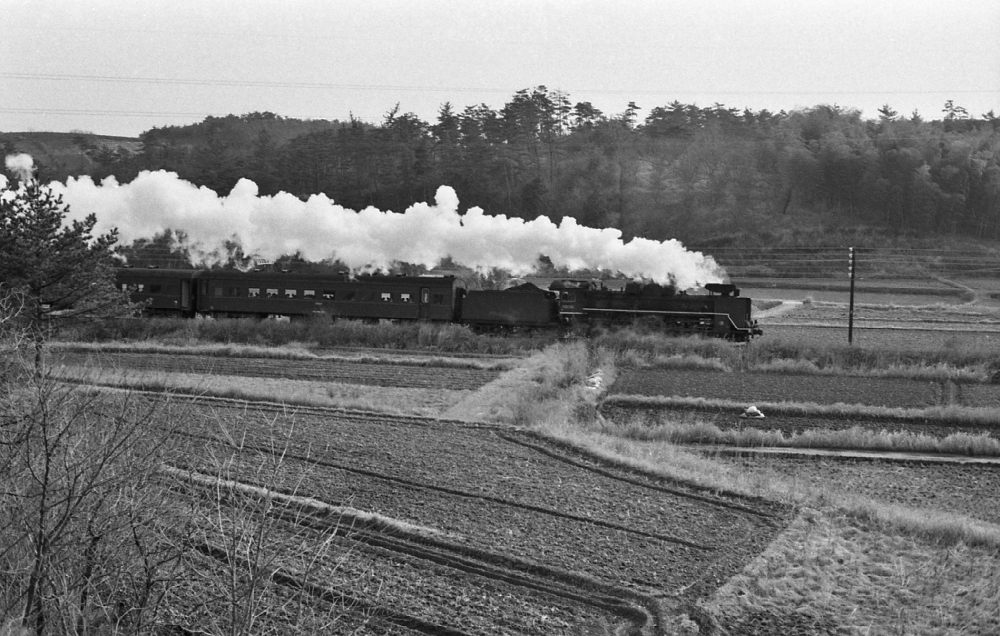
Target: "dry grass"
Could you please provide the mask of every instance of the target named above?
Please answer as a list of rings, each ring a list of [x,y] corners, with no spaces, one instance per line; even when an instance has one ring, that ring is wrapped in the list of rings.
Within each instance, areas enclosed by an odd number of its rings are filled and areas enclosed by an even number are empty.
[[[588,371],[596,362],[581,342],[555,345],[524,360],[519,367],[501,375],[446,412],[443,416],[454,419],[489,421],[532,427],[538,422],[571,418],[581,405],[595,413],[596,392],[582,389],[581,385],[588,375]]]
[[[609,460],[701,487],[782,501],[799,507],[801,516],[767,551],[702,605],[706,616],[721,627],[737,625],[748,616],[793,616],[797,614],[828,617],[860,634],[988,634],[1000,622],[1000,528],[976,520],[925,509],[911,509],[837,492],[834,488],[783,481],[762,472],[750,472],[706,458],[660,439],[634,439],[602,421],[594,407],[599,391],[588,388],[584,382],[594,369],[603,368],[608,380],[614,375],[614,354],[589,352],[582,343],[556,345],[531,357],[476,392],[457,396],[440,411],[449,417],[501,421],[527,427]],[[298,386],[322,383],[280,381],[274,386],[255,385],[245,378],[213,378],[162,373],[162,386],[186,386],[187,390],[206,391],[206,381],[224,382],[211,390],[259,399],[269,394],[287,401]],[[370,387],[346,387],[343,394],[322,396],[321,405],[380,407],[417,397],[406,390],[376,388],[377,402],[364,404],[371,396],[359,395]],[[787,409],[819,408],[825,405],[784,405]],[[688,352],[704,359],[722,357]],[[135,373],[121,380],[138,381]],[[303,400],[313,399],[309,388]]]
[[[741,346],[723,341],[695,337],[677,338],[629,329],[597,335],[592,342],[593,347],[612,351],[621,366],[687,368],[717,368],[721,370],[738,371],[851,375],[869,377],[893,377],[981,382],[988,380],[991,367],[1000,355],[1000,337],[995,341],[978,337],[970,340],[959,334],[942,336],[937,344],[920,347],[901,348],[894,345],[864,344],[861,337],[853,346],[846,343],[846,329],[842,340],[835,343],[828,338],[817,339],[812,331],[807,335],[782,335],[769,332],[763,337]]]
[[[859,427],[840,430],[812,429],[786,436],[782,431],[751,427],[735,429],[722,429],[711,423],[703,421],[674,421],[662,416],[658,420],[649,421],[639,417],[621,425],[606,424],[606,433],[638,441],[664,441],[676,444],[709,444],[744,447],[770,447],[840,449],[895,452],[932,453],[985,457],[1000,457],[1000,440],[987,434],[954,433],[943,438],[909,431],[880,431]]]
[[[326,360],[393,365],[488,370],[507,370],[519,364],[517,358],[495,359],[458,358],[432,355],[403,355],[398,353],[373,351],[363,354],[343,355],[326,353],[318,354],[305,343],[291,343],[278,347],[223,344],[203,344],[187,346],[142,342],[138,343],[58,343],[50,347],[55,351],[90,352],[101,354],[118,354],[122,353],[139,354],[178,355],[294,360]]]
[[[828,417],[871,420],[938,422],[945,424],[991,427],[1000,425],[1000,413],[995,409],[985,407],[937,406],[913,409],[842,403],[824,404],[797,402],[757,402],[756,406],[762,410],[775,415]],[[693,397],[614,395],[604,399],[604,405],[653,409],[663,408],[686,409],[721,412],[742,412],[746,407],[746,403],[720,399]]]
[[[806,510],[764,554],[717,592],[703,607],[721,625],[738,625],[748,614],[780,616],[794,614],[836,618],[837,623],[860,634],[995,634],[1000,616],[1000,556],[994,551],[962,545],[940,546],[917,538],[888,531],[884,527],[841,514]]]
[[[56,377],[70,381],[103,386],[128,387],[133,389],[179,393],[320,407],[335,407],[405,415],[437,416],[468,396],[469,390],[426,389],[386,387],[327,382],[280,379],[129,370],[125,371],[96,369],[87,367],[62,367],[51,371]]]
[[[173,344],[196,346],[208,343],[235,344],[276,347],[298,342],[325,347],[342,347],[346,346],[398,350],[437,350],[443,352],[469,352],[487,354],[510,354],[536,351],[558,339],[558,331],[539,337],[515,336],[499,338],[476,334],[466,326],[443,323],[381,321],[375,325],[353,320],[332,320],[323,315],[311,319],[286,322],[248,318],[234,319],[131,318],[86,325],[63,335],[63,339],[91,342],[128,342]]]
[[[669,442],[629,439],[585,407],[594,397],[582,386],[559,387],[551,381],[546,389],[531,387],[517,399],[533,403],[535,418],[522,422],[540,433],[571,444],[585,452],[638,469],[700,487],[789,503],[799,508],[800,517],[766,552],[703,604],[703,618],[731,634],[743,633],[739,626],[762,617],[775,625],[815,618],[860,634],[992,634],[1000,620],[1000,526],[936,510],[907,508],[839,492],[828,484],[820,486],[786,482],[766,473],[744,471],[688,451]],[[578,350],[548,351],[550,366],[568,365],[583,357]],[[554,401],[573,400],[577,408],[547,407],[536,402],[547,395]]]
[[[801,510],[799,519],[762,555],[706,602],[703,609],[717,625],[736,625],[749,617],[772,616],[778,624],[790,616],[821,618],[863,634],[989,634],[1000,618],[1000,526],[930,509],[913,509],[840,493],[830,487],[781,481],[762,473],[751,473],[714,461],[665,442],[638,442],[596,431],[581,423],[548,421],[541,424],[537,430],[602,458],[700,487],[791,503]]]

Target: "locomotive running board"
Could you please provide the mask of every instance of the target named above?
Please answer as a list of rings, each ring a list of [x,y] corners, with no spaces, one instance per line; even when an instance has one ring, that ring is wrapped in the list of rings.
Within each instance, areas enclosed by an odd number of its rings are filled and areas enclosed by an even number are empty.
[[[725,313],[711,312],[696,312],[652,310],[620,309],[584,308],[582,312],[570,314],[569,312],[560,315],[581,315],[585,312],[598,314],[602,313],[615,314],[644,315],[669,316],[682,316],[713,317],[724,316],[732,329],[738,333],[749,336],[752,335],[752,328],[741,328],[736,326],[730,315]]]
[[[626,309],[583,308],[583,312],[602,313],[632,314],[659,315],[665,316],[672,315],[712,317],[719,316],[725,316],[734,327],[737,328],[733,322],[729,314],[714,312],[698,312],[676,311],[648,310]]]

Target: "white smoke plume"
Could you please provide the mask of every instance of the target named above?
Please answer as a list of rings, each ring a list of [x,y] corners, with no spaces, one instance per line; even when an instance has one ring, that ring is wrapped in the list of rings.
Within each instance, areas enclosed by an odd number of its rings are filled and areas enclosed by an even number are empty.
[[[7,169],[15,174],[22,181],[30,181],[34,179],[34,164],[33,159],[30,155],[23,153],[5,156],[5,165]],[[7,180],[4,177],[4,186]]]
[[[259,196],[255,183],[241,179],[227,197],[189,183],[170,172],[142,172],[132,183],[120,184],[111,176],[97,185],[88,176],[51,184],[70,207],[73,219],[95,213],[98,222],[94,232],[103,233],[117,226],[122,245],[169,229],[186,233],[188,249],[200,257],[215,252],[226,240],[237,240],[245,254],[256,254],[269,259],[297,252],[312,262],[336,257],[353,269],[387,269],[395,261],[434,267],[445,256],[474,269],[504,268],[516,275],[529,274],[543,254],[556,266],[610,270],[663,283],[674,282],[681,290],[724,279],[724,273],[711,257],[688,251],[675,239],[662,242],[637,238],[624,244],[619,230],[586,228],[567,217],[558,225],[543,216],[532,221],[487,215],[477,206],[460,215],[458,197],[453,189],[444,185],[436,191],[436,204],[417,203],[403,213],[367,208],[358,212],[339,206],[324,195],[314,195],[304,202],[292,195]]]

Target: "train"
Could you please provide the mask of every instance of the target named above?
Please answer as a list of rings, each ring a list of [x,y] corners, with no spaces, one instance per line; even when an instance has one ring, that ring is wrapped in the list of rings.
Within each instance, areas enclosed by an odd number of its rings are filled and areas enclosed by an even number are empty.
[[[449,322],[466,325],[477,331],[504,333],[555,329],[588,330],[598,326],[619,326],[643,323],[671,333],[704,335],[744,342],[763,332],[751,315],[751,299],[742,296],[735,284],[707,283],[704,293],[688,294],[667,286],[633,281],[613,286],[610,281],[555,279],[546,288],[527,282],[502,290],[470,290],[462,279],[453,275],[311,274],[282,271],[257,271],[139,268],[117,268],[116,285],[136,303],[142,304],[145,315],[193,317],[285,317],[294,320],[320,315],[336,319]]]

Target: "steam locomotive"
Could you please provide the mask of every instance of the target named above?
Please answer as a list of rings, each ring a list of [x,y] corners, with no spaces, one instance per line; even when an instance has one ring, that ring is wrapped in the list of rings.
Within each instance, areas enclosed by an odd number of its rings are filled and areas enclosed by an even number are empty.
[[[555,280],[546,289],[527,283],[504,290],[469,290],[462,279],[451,276],[322,275],[272,271],[189,270],[121,268],[117,270],[117,286],[130,294],[131,301],[144,304],[146,315],[233,317],[254,317],[285,316],[294,320],[320,314],[344,319],[455,322],[477,330],[503,332],[631,324],[644,321],[669,332],[704,335],[745,341],[763,332],[751,318],[751,299],[739,297],[739,289],[730,284],[706,284],[707,294],[687,294],[666,286],[630,282],[615,290],[599,281]]]

